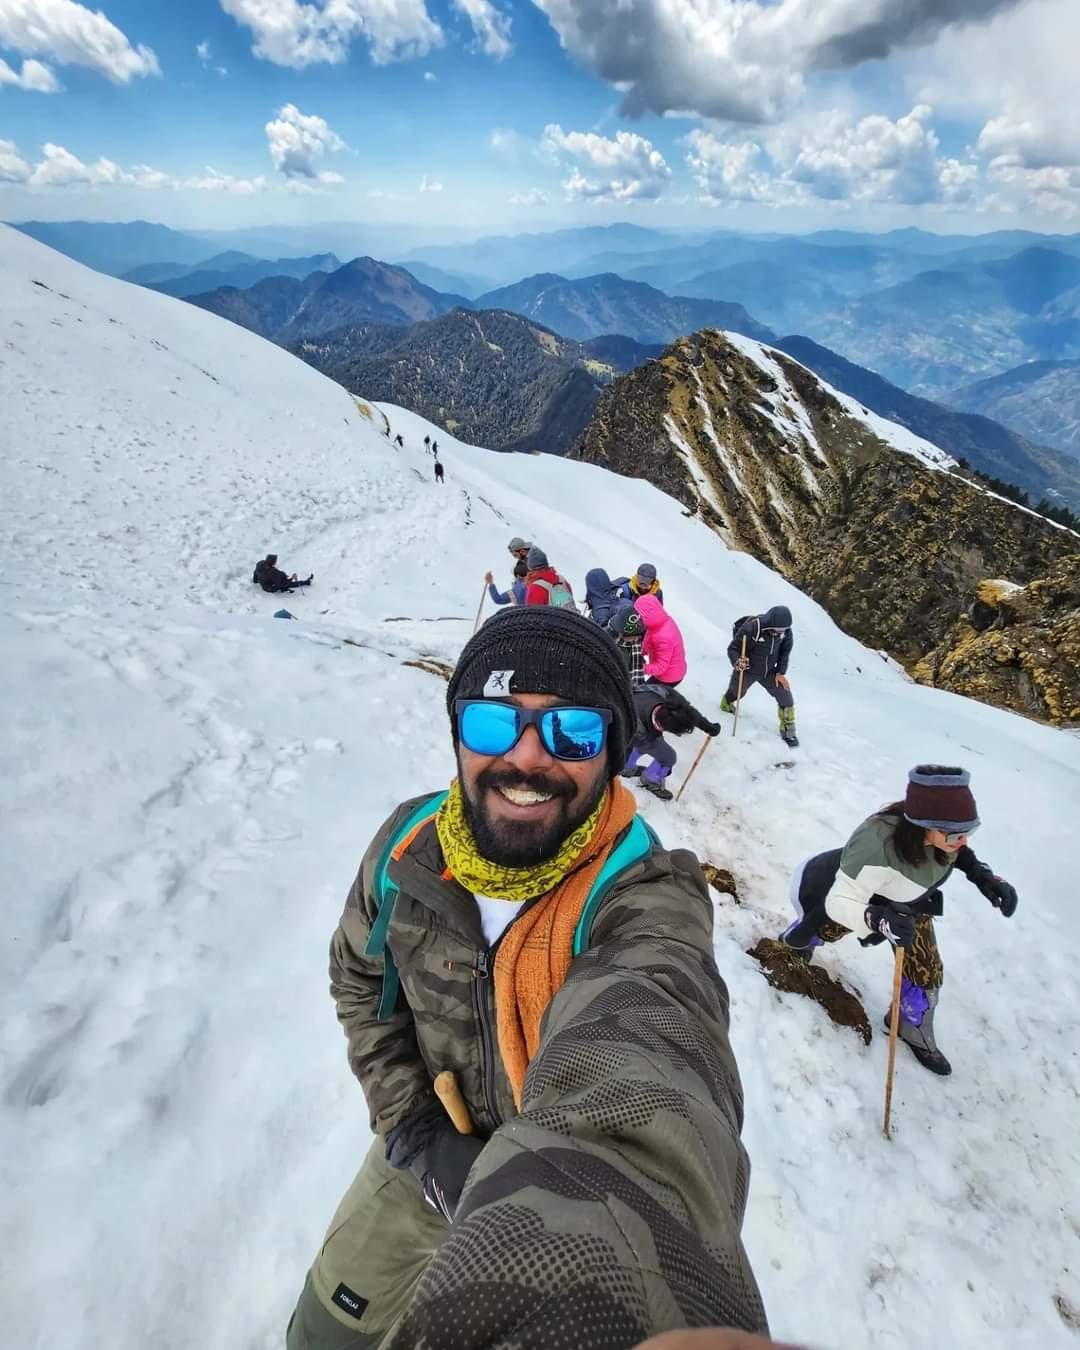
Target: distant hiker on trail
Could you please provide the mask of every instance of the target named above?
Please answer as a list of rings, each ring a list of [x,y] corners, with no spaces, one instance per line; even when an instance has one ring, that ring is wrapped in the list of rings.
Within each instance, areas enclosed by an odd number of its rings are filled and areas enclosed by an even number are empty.
[[[424,435],[424,444],[426,449],[430,449],[431,438],[429,434]]]
[[[630,753],[620,776],[627,778],[639,778],[642,786],[662,800],[669,800],[674,796],[664,783],[677,761],[676,751],[664,739],[665,733],[678,736],[684,735],[697,728],[714,737],[720,733],[721,725],[708,720],[676,690],[661,684],[644,683],[633,690],[633,696],[637,717],[637,728],[632,740]],[[642,756],[650,757],[651,761],[644,769],[638,764]]]
[[[491,599],[497,605],[525,605],[526,599],[528,567],[524,560],[519,560],[515,565],[511,586],[508,592],[499,592],[495,585],[492,572],[485,573],[485,579]]]
[[[527,561],[528,553],[533,546],[531,541],[527,541],[518,536],[513,536],[508,544],[508,550],[515,559],[515,561]]]
[[[639,565],[634,575],[629,578],[628,586],[631,594],[634,599],[644,595],[653,595],[662,605],[663,601],[663,593],[657,575],[657,569],[653,564],[645,562]]]
[[[775,606],[759,616],[745,616],[735,621],[732,640],[727,650],[733,668],[728,687],[721,701],[721,711],[732,714],[738,701],[739,675],[742,671],[742,694],[759,682],[777,704],[780,735],[789,746],[795,747],[799,744],[795,731],[795,713],[793,697],[786,674],[793,644],[791,610],[785,606]],[[741,657],[743,637],[746,637],[746,658]]]
[[[306,580],[299,580],[295,572],[290,576],[277,568],[278,554],[269,554],[256,564],[252,579],[253,584],[259,584],[264,591],[272,593],[286,592],[298,587],[309,586],[313,579],[313,572]]]
[[[588,616],[596,623],[604,627],[608,626],[614,615],[615,611],[631,599],[628,579],[624,577],[616,581],[611,580],[605,569],[595,567],[587,573],[585,578],[586,592],[585,605]]]
[[[438,457],[438,450],[437,441],[432,440],[431,447],[432,453],[437,460]]]
[[[441,484],[444,480],[444,469],[442,464],[437,458],[434,463],[434,475],[435,481]]]
[[[887,941],[906,950],[900,1005],[900,1035],[923,1066],[940,1075],[950,1074],[951,1066],[934,1039],[934,1018],[944,976],[932,919],[943,914],[942,886],[954,868],[962,872],[1005,918],[1014,915],[1018,901],[1016,890],[976,857],[967,841],[980,824],[968,772],[960,768],[920,765],[910,771],[905,799],[891,803],[862,823],[844,846],[809,858],[798,868],[792,880],[791,897],[799,918],[781,937],[809,962],[817,945],[835,942],[853,932],[867,946]]]
[[[645,595],[636,600],[635,607],[643,621],[645,629],[643,652],[646,664],[645,671],[647,679],[674,687],[684,679],[687,671],[684,642],[680,629],[655,595]]]
[[[395,442],[399,448],[404,448],[404,441],[402,435],[398,434],[395,438]]]
[[[713,957],[713,911],[699,861],[687,851],[668,853],[636,813],[633,796],[618,779],[636,719],[629,684],[610,638],[580,615],[526,606],[493,615],[463,649],[446,693],[457,772],[448,792],[424,793],[397,807],[367,849],[331,945],[331,989],[376,1136],[315,1258],[287,1332],[287,1350],[382,1350],[389,1340],[397,1347],[574,1346],[630,1346],[664,1331],[707,1322],[767,1333],[766,1318],[739,1234],[748,1185],[748,1163],[739,1139],[743,1099],[728,1033],[727,992]]]
[[[576,610],[572,589],[567,581],[551,567],[544,551],[536,546],[532,546],[527,557],[528,572],[526,579],[527,586],[525,602],[527,606],[548,606]]]
[[[616,644],[628,670],[632,686],[636,687],[646,681],[645,666],[642,649],[645,630],[642,617],[633,606],[627,606],[623,612],[624,618],[616,633],[611,626],[615,621],[608,625],[606,631],[611,632],[615,638]]]

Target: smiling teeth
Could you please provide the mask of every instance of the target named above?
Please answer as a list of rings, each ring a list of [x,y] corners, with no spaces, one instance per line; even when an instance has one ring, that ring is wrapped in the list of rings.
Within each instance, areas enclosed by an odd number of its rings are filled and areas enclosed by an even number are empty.
[[[524,806],[543,803],[552,799],[553,794],[518,788],[503,787],[499,789],[505,797],[513,804]]]

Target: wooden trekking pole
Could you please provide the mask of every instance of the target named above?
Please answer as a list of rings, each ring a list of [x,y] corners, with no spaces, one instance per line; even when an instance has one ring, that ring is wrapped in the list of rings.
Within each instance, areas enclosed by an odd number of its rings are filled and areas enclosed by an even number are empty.
[[[434,1089],[458,1133],[470,1136],[474,1131],[474,1126],[454,1072],[450,1070],[439,1072],[434,1081]]]
[[[738,689],[733,726],[733,737],[736,735],[742,694],[745,671],[744,667],[740,666],[738,685]],[[740,658],[741,663],[746,660],[746,650],[747,638],[744,633],[742,640]]]
[[[474,625],[474,634],[478,631],[485,598],[487,594],[487,584],[485,581]]]
[[[707,736],[675,796],[675,801],[678,802],[685,791],[686,787],[702,759],[707,749],[713,738],[711,736]]]
[[[899,1026],[901,988],[905,951],[903,947],[897,946],[895,950],[895,963],[891,1013],[889,1046],[884,1108],[883,1133],[887,1139],[891,1139],[891,1107],[895,1057]]]

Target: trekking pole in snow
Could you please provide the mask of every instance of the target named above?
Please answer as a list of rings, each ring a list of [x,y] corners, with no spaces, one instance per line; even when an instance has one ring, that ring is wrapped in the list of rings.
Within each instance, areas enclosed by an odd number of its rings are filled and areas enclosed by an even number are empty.
[[[434,1089],[458,1133],[465,1135],[470,1135],[475,1131],[468,1109],[461,1092],[454,1071],[447,1070],[439,1073],[434,1080]]]
[[[744,667],[740,666],[738,685],[738,689],[733,726],[733,737],[736,735],[743,688],[743,683],[745,671]],[[742,640],[740,658],[740,662],[746,661],[746,645],[747,639],[744,633]]]
[[[487,585],[485,581],[474,625],[474,634],[478,631],[485,598],[487,594]]]
[[[895,950],[895,963],[892,999],[887,1073],[885,1093],[883,1131],[886,1138],[891,1140],[891,1109],[895,1056],[899,1025],[901,988],[905,951],[903,947],[898,946]]]
[[[675,796],[676,803],[680,800],[686,787],[702,759],[713,738],[711,736],[707,736]]]

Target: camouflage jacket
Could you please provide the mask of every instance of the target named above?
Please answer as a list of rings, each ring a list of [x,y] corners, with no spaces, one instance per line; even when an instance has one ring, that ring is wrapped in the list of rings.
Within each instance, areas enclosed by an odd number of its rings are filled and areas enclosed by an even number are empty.
[[[551,1347],[572,1329],[572,1343],[626,1347],[668,1328],[714,1325],[765,1330],[764,1311],[739,1238],[750,1169],[740,1138],[743,1095],[728,1037],[728,994],[714,964],[712,904],[695,855],[657,848],[621,876],[596,916],[588,950],[576,960],[545,1015],[542,1043],[527,1073],[520,1115],[497,1053],[492,964],[473,896],[441,875],[444,864],[434,828],[424,827],[390,872],[400,889],[387,938],[402,980],[397,1006],[387,1021],[378,1021],[383,964],[362,955],[374,917],[373,876],[385,844],[422,798],[401,806],[377,834],[364,858],[331,946],[332,991],[376,1131],[384,1135],[412,1113],[433,1103],[433,1075],[453,1069],[479,1134],[491,1137],[475,1165],[450,1233],[425,1275],[395,1345]],[[490,1333],[479,1338],[465,1326],[481,1304]]]

